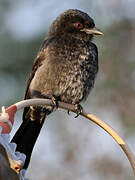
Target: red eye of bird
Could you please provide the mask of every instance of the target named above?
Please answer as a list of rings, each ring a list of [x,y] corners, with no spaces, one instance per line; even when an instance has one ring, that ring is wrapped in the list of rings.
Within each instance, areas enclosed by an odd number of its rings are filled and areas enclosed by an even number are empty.
[[[74,26],[78,29],[82,29],[83,25],[81,24],[83,23],[78,22],[74,23]]]

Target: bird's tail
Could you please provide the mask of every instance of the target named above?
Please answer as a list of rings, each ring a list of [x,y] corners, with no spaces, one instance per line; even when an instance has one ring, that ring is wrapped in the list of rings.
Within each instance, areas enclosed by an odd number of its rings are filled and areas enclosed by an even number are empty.
[[[26,156],[25,164],[24,164],[23,168],[26,170],[29,164],[30,159],[35,143],[39,135],[41,129],[43,125],[45,119],[48,114],[48,112],[42,111],[42,114],[41,111],[42,108],[37,107],[34,109],[28,108],[24,109],[23,117],[23,121],[21,125],[15,134],[12,140],[11,141],[17,144],[17,148],[16,150],[20,152],[25,154]]]

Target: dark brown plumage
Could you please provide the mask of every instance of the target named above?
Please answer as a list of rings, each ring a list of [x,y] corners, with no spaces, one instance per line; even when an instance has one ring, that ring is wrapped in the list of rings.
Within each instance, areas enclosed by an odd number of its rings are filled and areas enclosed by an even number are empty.
[[[91,42],[93,35],[97,34],[101,35],[102,33],[98,30],[95,27],[94,21],[85,13],[81,11],[77,10],[68,10],[59,16],[52,24],[46,40],[45,40],[33,66],[27,86],[25,95],[25,99],[34,98],[50,98],[55,97],[56,99],[67,103],[78,104],[83,100],[85,100],[94,84],[95,78],[98,71],[98,53],[96,45]],[[17,150],[26,154],[26,160],[24,168],[27,168],[30,159],[31,153],[44,121],[45,117],[53,111],[53,108],[45,106],[44,107],[40,106],[41,107],[29,107],[24,109],[23,118],[23,122],[21,126],[15,135],[12,141],[17,144]]]

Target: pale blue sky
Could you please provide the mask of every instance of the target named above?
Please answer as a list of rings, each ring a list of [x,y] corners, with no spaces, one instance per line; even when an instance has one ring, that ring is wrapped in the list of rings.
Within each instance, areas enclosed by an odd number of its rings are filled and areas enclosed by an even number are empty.
[[[22,38],[24,39],[31,38],[41,32],[43,32],[47,29],[48,29],[53,20],[61,13],[66,10],[70,8],[76,8],[85,11],[95,19],[97,23],[95,24],[106,25],[109,23],[112,23],[119,20],[119,19],[124,17],[129,18],[134,18],[135,16],[134,9],[135,5],[135,1],[133,0],[121,0],[117,1],[118,6],[116,8],[116,1],[97,0],[95,1],[73,0],[65,1],[61,0],[57,1],[55,0],[51,0],[47,1],[43,0],[38,1],[32,0],[30,1],[24,0],[22,1],[16,1],[9,12],[6,16],[5,18],[5,22],[6,26],[10,29],[13,35],[14,36],[18,38]]]

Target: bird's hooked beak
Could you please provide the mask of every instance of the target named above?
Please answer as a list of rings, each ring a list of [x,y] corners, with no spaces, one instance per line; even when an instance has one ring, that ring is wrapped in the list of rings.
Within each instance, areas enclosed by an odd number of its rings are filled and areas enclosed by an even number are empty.
[[[81,29],[81,31],[86,32],[88,34],[100,35],[104,35],[102,32],[95,27],[94,28],[88,29],[87,28]]]

